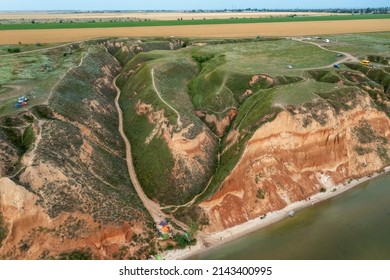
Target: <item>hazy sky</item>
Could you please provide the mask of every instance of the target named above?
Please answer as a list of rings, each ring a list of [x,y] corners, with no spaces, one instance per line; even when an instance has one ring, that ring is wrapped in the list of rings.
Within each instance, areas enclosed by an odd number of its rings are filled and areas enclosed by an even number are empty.
[[[295,8],[348,8],[385,7],[390,6],[390,0],[324,0],[320,1],[316,0],[168,0],[116,0],[112,1],[108,0],[63,0],[59,1],[51,0],[2,0],[0,10],[120,10],[151,10],[155,9],[176,10],[203,9],[259,8],[272,9]]]

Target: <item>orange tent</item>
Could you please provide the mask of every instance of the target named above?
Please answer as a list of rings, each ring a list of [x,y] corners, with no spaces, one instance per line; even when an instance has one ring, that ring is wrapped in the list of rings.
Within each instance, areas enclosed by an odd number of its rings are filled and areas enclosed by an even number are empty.
[[[167,226],[163,226],[165,227],[162,227],[162,232],[166,233],[169,232],[169,228]]]

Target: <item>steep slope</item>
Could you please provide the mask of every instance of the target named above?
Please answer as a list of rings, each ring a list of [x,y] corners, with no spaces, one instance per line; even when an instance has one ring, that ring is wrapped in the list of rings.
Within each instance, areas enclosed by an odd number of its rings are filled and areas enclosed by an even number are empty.
[[[196,194],[200,192],[210,177],[214,168],[217,141],[210,130],[193,114],[193,107],[187,93],[187,85],[189,81],[197,72],[197,65],[190,59],[180,57],[173,60],[167,57],[147,62],[149,55],[140,54],[124,68],[122,75],[118,80],[122,90],[120,104],[124,112],[124,118],[125,132],[133,146],[134,162],[139,180],[147,195],[163,204],[175,204],[187,201]]]
[[[1,145],[8,145],[7,160],[2,162],[3,176],[10,174],[9,170],[18,162],[20,170],[14,177],[1,179],[0,187],[1,199],[0,203],[4,221],[9,233],[3,244],[0,253],[3,258],[26,258],[31,259],[55,257],[78,249],[95,258],[112,258],[120,253],[120,247],[129,247],[122,254],[145,259],[145,252],[136,252],[142,245],[142,239],[136,244],[131,243],[134,235],[149,238],[153,236],[150,226],[152,221],[131,184],[126,167],[124,155],[124,145],[117,129],[118,119],[114,104],[116,91],[112,84],[113,79],[119,72],[121,68],[114,58],[101,47],[92,47],[80,66],[70,70],[54,89],[48,104],[35,107],[28,113],[29,123],[21,115],[13,120],[19,120],[19,127],[30,125],[35,135],[31,148],[23,148],[23,138],[4,133],[12,128],[3,128]]]
[[[344,183],[353,178],[359,178],[380,171],[390,164],[388,153],[390,146],[388,142],[390,138],[390,122],[386,114],[371,107],[370,99],[363,95],[356,95],[360,102],[354,109],[336,114],[331,106],[313,108],[312,110],[321,108],[323,116],[327,118],[326,122],[323,126],[317,121],[313,120],[310,125],[305,125],[305,119],[311,112],[301,112],[296,108],[281,112],[274,120],[260,127],[246,144],[245,149],[238,163],[229,176],[225,179],[217,193],[208,200],[200,204],[209,217],[209,231],[216,231],[231,227],[272,211],[279,210],[296,201],[303,200],[323,189],[330,192],[339,184]]]
[[[306,199],[319,192],[330,192],[352,179],[379,172],[390,165],[390,121],[389,70],[385,63],[386,53],[374,58],[384,64],[370,68],[354,63],[345,63],[338,69],[328,66],[340,60],[336,50],[329,51],[319,42],[313,45],[298,40],[268,39],[185,41],[172,38],[168,39],[96,41],[83,46],[84,54],[78,67],[71,68],[46,95],[49,100],[22,112],[0,119],[0,242],[1,258],[71,258],[75,256],[87,258],[143,258],[172,246],[175,241],[158,240],[153,221],[146,210],[152,211],[157,221],[162,211],[184,228],[192,235],[198,230],[202,233],[216,232],[283,208],[294,202]],[[143,205],[131,183],[128,173],[123,132],[131,144],[131,160],[140,185],[137,189],[154,202]],[[118,115],[114,100],[119,91],[118,102],[123,114],[123,131],[118,132]],[[344,51],[344,56],[358,60]]]

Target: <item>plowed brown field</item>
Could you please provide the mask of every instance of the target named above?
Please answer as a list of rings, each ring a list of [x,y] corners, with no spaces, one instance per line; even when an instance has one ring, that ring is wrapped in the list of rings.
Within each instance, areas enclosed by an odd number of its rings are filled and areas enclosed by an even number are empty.
[[[107,37],[165,37],[170,36],[208,38],[212,37],[229,38],[261,36],[292,36],[313,35],[336,34],[350,33],[369,32],[390,31],[390,19],[382,19],[378,20],[359,20],[337,21],[305,22],[267,23],[245,24],[226,24],[204,25],[181,26],[139,27],[111,28],[58,29],[50,30],[20,30],[0,31],[0,44],[16,44],[21,41],[24,44],[35,43],[39,42],[44,43],[51,43],[68,42]]]

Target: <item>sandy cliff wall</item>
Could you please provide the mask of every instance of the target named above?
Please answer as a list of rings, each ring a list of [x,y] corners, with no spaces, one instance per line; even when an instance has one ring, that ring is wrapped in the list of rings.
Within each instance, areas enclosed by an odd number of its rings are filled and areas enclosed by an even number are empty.
[[[271,211],[278,210],[293,202],[305,199],[325,188],[328,191],[332,191],[337,184],[345,183],[350,179],[364,176],[379,171],[389,163],[387,152],[389,148],[388,140],[390,136],[390,122],[385,114],[371,107],[370,102],[367,98],[360,100],[359,104],[355,109],[337,114],[329,107],[324,113],[328,117],[325,126],[313,120],[310,125],[305,124],[305,114],[296,114],[292,111],[282,111],[275,120],[260,127],[246,145],[245,150],[239,162],[223,183],[219,191],[212,197],[200,205],[208,215],[210,223],[208,231],[216,231],[231,227],[257,217]]]

